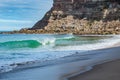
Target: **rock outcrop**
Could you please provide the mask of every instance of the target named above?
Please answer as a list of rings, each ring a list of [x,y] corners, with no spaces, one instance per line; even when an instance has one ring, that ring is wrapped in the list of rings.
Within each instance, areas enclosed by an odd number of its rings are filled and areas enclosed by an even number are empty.
[[[31,29],[23,29],[19,31],[22,33],[66,33],[83,34],[120,34],[120,1],[118,0],[54,0],[53,6],[50,11],[48,11],[45,15],[42,20],[38,21]]]

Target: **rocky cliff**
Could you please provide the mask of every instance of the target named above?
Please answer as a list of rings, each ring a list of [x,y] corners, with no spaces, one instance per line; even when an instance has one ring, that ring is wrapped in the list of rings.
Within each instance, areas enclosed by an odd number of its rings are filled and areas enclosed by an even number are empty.
[[[28,30],[24,29],[20,30],[20,32],[35,33],[67,33],[84,34],[120,34],[120,4],[119,0],[54,0],[53,6],[50,11],[48,11],[45,15],[42,20],[38,21],[32,28]]]

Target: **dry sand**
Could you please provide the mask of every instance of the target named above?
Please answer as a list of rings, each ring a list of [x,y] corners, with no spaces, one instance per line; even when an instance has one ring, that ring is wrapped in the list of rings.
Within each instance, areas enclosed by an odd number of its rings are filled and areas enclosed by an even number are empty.
[[[93,70],[87,72],[80,75],[75,76],[69,79],[70,80],[120,80],[120,60],[118,60],[110,62],[95,66],[93,69]]]

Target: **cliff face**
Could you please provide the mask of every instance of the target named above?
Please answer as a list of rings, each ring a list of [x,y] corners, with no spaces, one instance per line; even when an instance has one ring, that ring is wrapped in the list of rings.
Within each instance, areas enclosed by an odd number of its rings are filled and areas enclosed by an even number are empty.
[[[31,29],[32,30],[39,30],[43,29],[45,31],[49,33],[60,32],[71,32],[81,34],[95,34],[93,33],[102,34],[120,34],[120,6],[119,1],[115,0],[106,1],[104,0],[70,0],[54,0],[54,2],[53,6],[50,11],[48,11],[45,15],[42,20],[38,21]],[[40,30],[39,32],[41,32]]]

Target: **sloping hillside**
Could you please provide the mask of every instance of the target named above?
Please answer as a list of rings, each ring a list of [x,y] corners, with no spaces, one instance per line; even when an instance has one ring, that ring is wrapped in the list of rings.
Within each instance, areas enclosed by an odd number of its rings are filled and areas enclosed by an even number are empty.
[[[119,1],[115,0],[99,1],[90,1],[84,2],[84,0],[54,0],[54,2],[53,6],[50,11],[48,11],[45,15],[42,20],[38,21],[31,29],[23,29],[19,32],[34,33],[67,33],[84,34],[120,34],[120,5]]]

